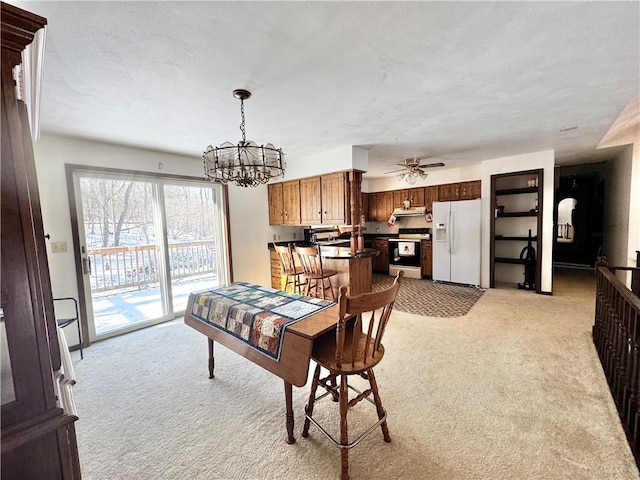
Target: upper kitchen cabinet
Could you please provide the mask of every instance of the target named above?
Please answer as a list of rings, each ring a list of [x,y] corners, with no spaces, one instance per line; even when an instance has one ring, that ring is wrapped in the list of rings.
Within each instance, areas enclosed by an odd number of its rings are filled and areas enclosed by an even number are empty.
[[[403,208],[403,202],[406,200],[410,200],[410,194],[408,189],[402,189],[400,190],[393,190],[393,208]]]
[[[369,199],[370,221],[387,221],[393,211],[393,200],[394,196],[393,191],[381,192],[371,193]]]
[[[431,212],[433,207],[432,206],[433,202],[439,200],[438,195],[438,186],[430,186],[428,187],[424,187],[424,205],[427,211]]]
[[[370,217],[369,202],[370,194],[362,192],[360,193],[361,197],[361,215],[365,217],[365,221],[370,221]]]
[[[283,182],[282,185],[283,209],[284,225],[299,225],[301,221],[300,183],[298,180]]]
[[[409,199],[411,203],[411,206],[417,207],[418,206],[425,206],[425,187],[419,187],[417,188],[413,188],[409,190]]]
[[[345,173],[337,173],[333,174],[320,176],[321,188],[322,223],[329,224],[349,223],[346,206],[349,195],[346,187],[348,182],[345,179]]]
[[[438,201],[455,201],[460,200],[460,183],[452,183],[446,184],[438,185]]]
[[[308,225],[316,225],[322,223],[321,187],[320,177],[311,177],[311,178],[300,179],[300,195],[301,217],[301,223]]]
[[[329,224],[337,224],[348,223],[348,214],[346,206],[349,196],[344,172],[302,179],[300,181],[300,206],[301,224],[306,225]]]
[[[459,185],[459,193],[460,191],[459,200],[469,200],[474,199],[481,198],[481,180],[476,181],[462,182]]]
[[[280,225],[284,224],[283,190],[283,183],[271,183],[267,185],[268,189],[268,198],[269,220],[269,225]]]
[[[269,225],[299,225],[301,221],[300,208],[300,182],[297,180],[278,183],[268,184]]]
[[[393,208],[403,208],[404,204],[402,203],[406,200],[409,201],[411,206],[425,206],[425,200],[424,187],[417,187],[419,188],[403,189],[397,190],[393,190]]]

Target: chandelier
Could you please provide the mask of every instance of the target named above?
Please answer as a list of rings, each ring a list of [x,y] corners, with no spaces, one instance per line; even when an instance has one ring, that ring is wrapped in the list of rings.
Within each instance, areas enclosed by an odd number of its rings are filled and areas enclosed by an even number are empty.
[[[284,153],[272,144],[258,145],[254,142],[246,140],[244,105],[244,100],[250,98],[251,94],[248,90],[237,89],[233,91],[233,96],[241,101],[241,120],[240,129],[242,133],[242,140],[235,145],[227,141],[216,147],[209,145],[203,153],[205,176],[210,180],[226,184],[230,182],[243,187],[255,186],[266,183],[270,180],[284,175],[285,165],[283,159]]]

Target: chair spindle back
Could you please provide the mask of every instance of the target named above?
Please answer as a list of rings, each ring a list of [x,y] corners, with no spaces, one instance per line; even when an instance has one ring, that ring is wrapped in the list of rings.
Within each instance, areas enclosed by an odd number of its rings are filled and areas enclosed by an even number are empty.
[[[382,338],[390,317],[400,285],[400,278],[405,275],[403,271],[399,271],[391,287],[379,292],[366,293],[351,297],[346,294],[348,288],[341,286],[338,300],[339,308],[339,318],[336,330],[336,363],[341,367],[346,355],[352,365],[362,362],[365,366],[371,361],[380,347]],[[351,352],[344,352],[345,341],[349,336],[351,340]],[[363,351],[358,351],[363,334],[366,335]],[[366,333],[362,331],[363,325],[363,317],[369,321]],[[355,315],[355,320],[351,320]]]

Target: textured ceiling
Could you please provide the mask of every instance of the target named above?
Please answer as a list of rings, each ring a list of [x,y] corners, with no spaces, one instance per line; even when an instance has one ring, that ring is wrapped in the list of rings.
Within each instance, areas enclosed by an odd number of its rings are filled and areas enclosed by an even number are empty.
[[[247,138],[260,143],[272,142],[287,152],[287,162],[353,144],[369,150],[370,176],[377,176],[406,157],[436,158],[450,168],[492,158],[555,148],[560,165],[602,160],[607,152],[595,152],[596,146],[640,88],[640,15],[638,2],[192,2],[47,2],[9,2],[48,19],[41,116],[42,131],[102,140],[191,155],[198,159],[207,145],[239,140],[240,103],[230,95],[235,88],[246,88],[254,94],[245,104]]]

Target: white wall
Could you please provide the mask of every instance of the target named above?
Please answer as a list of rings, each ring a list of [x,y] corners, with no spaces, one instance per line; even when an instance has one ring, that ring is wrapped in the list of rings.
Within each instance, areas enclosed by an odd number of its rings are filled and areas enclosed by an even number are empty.
[[[483,228],[482,237],[482,270],[481,285],[486,288],[490,282],[490,226],[491,217],[494,213],[494,202],[491,198],[491,175],[543,168],[544,174],[542,222],[541,291],[552,293],[552,269],[553,235],[554,178],[554,154],[553,150],[544,151],[483,161],[482,166],[482,224]]]
[[[636,125],[601,147],[628,145],[617,158],[608,162],[610,168],[605,187],[604,230],[606,234],[603,238],[603,255],[607,256],[609,265],[620,266],[636,266],[636,251],[640,249],[640,128]],[[630,287],[630,274],[618,272],[618,277]]]
[[[287,161],[287,167],[285,180],[308,177],[332,172],[348,170],[354,168],[354,149],[357,149],[357,163],[360,165],[365,163],[363,152],[367,152],[356,147],[346,146],[316,155],[290,161]]]
[[[203,178],[202,162],[201,158],[176,155],[104,143],[89,141],[54,135],[43,134],[38,142],[34,144],[34,153],[39,187],[44,229],[51,237],[47,244],[47,251],[53,296],[58,297],[69,296],[78,298],[76,279],[74,251],[65,170],[65,163],[83,165],[115,168],[145,172],[159,172]],[[51,242],[67,242],[67,253],[51,253]],[[78,344],[77,332],[72,329],[65,329],[68,343],[73,346]],[[157,169],[160,161],[163,165],[161,170]]]
[[[427,171],[428,175],[426,179],[418,179],[414,185],[410,185],[404,180],[399,181],[395,175],[389,175],[383,178],[373,179],[363,182],[362,190],[367,193],[426,186],[468,181],[472,181],[481,179],[482,172],[481,163],[476,164],[458,168],[452,168],[443,170],[435,169],[432,171]]]
[[[246,188],[229,185],[230,233],[232,254],[233,280],[265,285],[271,285],[268,242],[272,241],[272,232],[278,232],[277,228],[270,227],[268,217],[267,186],[263,185],[253,188]]]

